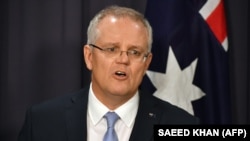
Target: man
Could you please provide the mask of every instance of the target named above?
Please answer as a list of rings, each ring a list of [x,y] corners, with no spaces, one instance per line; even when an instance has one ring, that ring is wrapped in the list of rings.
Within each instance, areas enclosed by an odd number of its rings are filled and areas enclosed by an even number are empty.
[[[152,41],[152,31],[151,27],[146,19],[144,19],[143,15],[132,9],[118,6],[110,6],[97,14],[90,23],[88,30],[88,42],[83,48],[84,57],[87,67],[91,72],[91,82],[89,86],[78,92],[48,101],[38,105],[33,106],[28,110],[25,123],[19,137],[19,141],[82,141],[86,140],[91,141],[102,141],[106,136],[107,127],[106,112],[116,113],[118,119],[115,123],[113,132],[119,141],[142,141],[153,140],[153,126],[156,124],[198,124],[199,120],[185,111],[179,108],[161,100],[151,95],[141,91],[138,88],[152,59],[152,54],[150,53]]]

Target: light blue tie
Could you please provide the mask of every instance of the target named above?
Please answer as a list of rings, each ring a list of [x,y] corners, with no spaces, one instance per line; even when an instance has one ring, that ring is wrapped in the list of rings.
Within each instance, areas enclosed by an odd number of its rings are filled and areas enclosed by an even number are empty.
[[[119,118],[119,116],[114,112],[108,112],[104,117],[106,118],[107,122],[108,128],[104,136],[104,137],[103,141],[118,141],[118,138],[114,128],[114,126],[116,122]]]

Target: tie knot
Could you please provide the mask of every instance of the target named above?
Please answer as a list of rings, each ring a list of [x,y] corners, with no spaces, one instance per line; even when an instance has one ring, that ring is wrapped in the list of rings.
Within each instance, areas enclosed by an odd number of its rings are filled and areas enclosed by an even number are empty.
[[[114,125],[119,118],[119,116],[114,112],[107,112],[104,117],[105,117],[107,121],[108,127],[114,127]]]

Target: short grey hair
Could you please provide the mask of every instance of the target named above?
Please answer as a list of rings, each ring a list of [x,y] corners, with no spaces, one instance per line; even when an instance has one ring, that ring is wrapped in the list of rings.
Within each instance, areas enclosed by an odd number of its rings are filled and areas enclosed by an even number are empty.
[[[148,33],[148,49],[149,53],[151,51],[152,41],[152,28],[147,19],[142,14],[135,10],[127,7],[123,7],[115,5],[113,5],[104,9],[97,13],[91,21],[90,21],[87,32],[87,42],[88,44],[95,43],[96,40],[99,32],[97,27],[100,22],[106,17],[109,16],[113,16],[117,18],[126,17],[128,17],[134,21],[142,23],[145,27]]]

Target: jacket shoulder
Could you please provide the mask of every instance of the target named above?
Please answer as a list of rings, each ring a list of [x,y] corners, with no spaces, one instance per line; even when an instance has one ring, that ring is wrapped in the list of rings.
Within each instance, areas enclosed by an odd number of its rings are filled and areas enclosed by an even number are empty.
[[[60,111],[60,109],[64,109],[65,108],[72,103],[73,103],[81,99],[86,96],[87,98],[88,93],[88,89],[84,88],[77,91],[63,95],[50,99],[44,101],[37,104],[32,105],[30,109],[30,110],[35,111],[43,112],[41,111],[47,112]]]

